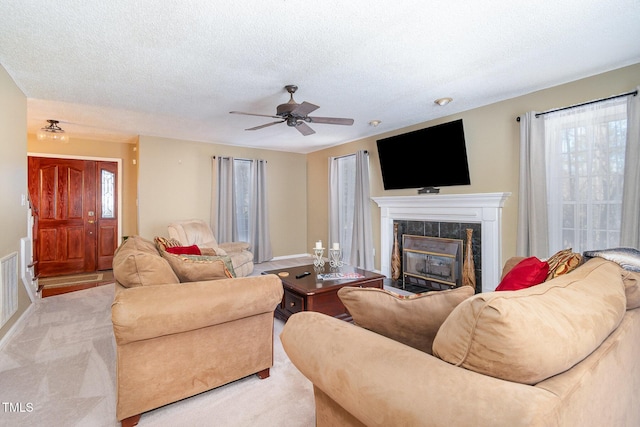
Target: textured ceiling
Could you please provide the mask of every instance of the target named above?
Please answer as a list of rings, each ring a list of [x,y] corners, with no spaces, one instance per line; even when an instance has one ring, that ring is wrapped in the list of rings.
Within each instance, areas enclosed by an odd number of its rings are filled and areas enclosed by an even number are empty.
[[[237,2],[208,0],[88,1],[3,0],[0,6],[0,62],[28,98],[28,131],[35,131],[49,119],[58,119],[71,136],[123,140],[139,134],[256,147],[305,153],[411,125],[639,62],[640,58],[640,1],[636,0],[495,0],[345,1],[266,0]],[[354,118],[354,126],[311,124],[317,134],[304,136],[283,123],[252,132],[243,129],[274,121],[269,118],[228,114],[233,110],[273,115],[278,104],[288,101],[285,84],[297,84],[296,102],[307,101],[322,107],[311,115]],[[432,101],[447,96],[455,100],[443,108]],[[367,125],[373,118],[383,122],[377,129]]]

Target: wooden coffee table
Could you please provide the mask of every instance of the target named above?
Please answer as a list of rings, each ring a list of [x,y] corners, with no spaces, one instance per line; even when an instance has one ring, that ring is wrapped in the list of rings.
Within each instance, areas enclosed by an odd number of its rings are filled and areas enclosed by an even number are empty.
[[[351,317],[337,295],[338,290],[346,286],[383,288],[384,275],[345,265],[334,272],[349,275],[354,274],[364,276],[356,278],[352,277],[330,280],[323,280],[318,278],[318,274],[328,274],[333,272],[327,263],[324,268],[315,268],[313,264],[267,271],[262,274],[271,274],[288,273],[288,276],[279,275],[283,284],[284,294],[282,302],[275,310],[275,317],[285,321],[293,314],[302,311],[312,311],[319,312],[345,320],[351,320]],[[306,272],[311,274],[296,278]]]

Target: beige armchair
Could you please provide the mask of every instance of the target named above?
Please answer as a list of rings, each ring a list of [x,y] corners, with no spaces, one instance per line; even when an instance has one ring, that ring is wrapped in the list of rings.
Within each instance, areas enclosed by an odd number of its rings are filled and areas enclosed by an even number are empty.
[[[253,254],[250,250],[250,243],[242,242],[234,242],[218,243],[209,225],[204,221],[197,219],[178,221],[169,224],[168,229],[169,237],[177,240],[186,246],[195,245],[202,247],[211,248],[215,250],[217,255],[228,255],[230,258],[237,277],[244,277],[250,275],[254,270]]]

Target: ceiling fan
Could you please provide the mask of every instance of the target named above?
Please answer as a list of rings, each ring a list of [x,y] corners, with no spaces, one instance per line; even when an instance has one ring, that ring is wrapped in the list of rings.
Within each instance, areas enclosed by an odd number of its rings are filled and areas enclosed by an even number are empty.
[[[286,122],[288,126],[294,127],[304,136],[316,133],[307,123],[331,124],[344,125],[352,125],[355,120],[348,118],[316,117],[307,116],[312,112],[321,107],[305,101],[299,104],[294,101],[293,95],[298,88],[296,85],[286,85],[285,88],[290,95],[290,100],[286,103],[277,106],[277,110],[276,115],[270,115],[249,113],[236,111],[231,111],[230,114],[238,114],[273,118],[281,120],[246,129],[244,130],[256,130],[281,123]]]

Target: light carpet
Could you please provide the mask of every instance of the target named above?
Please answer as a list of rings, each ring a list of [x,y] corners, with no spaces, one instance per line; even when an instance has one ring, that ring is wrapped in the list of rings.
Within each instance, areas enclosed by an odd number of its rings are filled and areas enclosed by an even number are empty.
[[[46,298],[37,302],[0,351],[0,426],[118,426],[115,413],[115,345],[110,316],[110,307],[114,293],[113,284]],[[279,337],[284,323],[276,319],[274,327],[274,365],[269,378],[261,380],[254,375],[187,399],[143,414],[138,426],[313,426],[315,422],[312,385],[291,363],[283,349]]]

